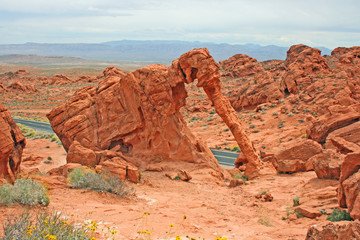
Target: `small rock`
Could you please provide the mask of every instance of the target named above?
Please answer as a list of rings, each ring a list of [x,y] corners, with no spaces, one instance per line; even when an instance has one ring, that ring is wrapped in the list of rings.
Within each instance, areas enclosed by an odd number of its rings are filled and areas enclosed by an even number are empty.
[[[298,219],[296,214],[290,214],[287,218],[288,220],[293,221],[297,220]]]
[[[230,182],[229,187],[236,187],[240,185],[243,185],[244,184],[243,180],[237,179],[232,179]]]
[[[190,181],[192,178],[189,173],[183,170],[180,170],[177,174],[178,177],[183,181]]]
[[[273,200],[273,196],[269,193],[264,194],[262,196],[262,200],[265,202],[271,202]]]
[[[318,210],[311,208],[300,206],[302,207],[298,207],[295,209],[305,217],[313,219],[322,215]]]

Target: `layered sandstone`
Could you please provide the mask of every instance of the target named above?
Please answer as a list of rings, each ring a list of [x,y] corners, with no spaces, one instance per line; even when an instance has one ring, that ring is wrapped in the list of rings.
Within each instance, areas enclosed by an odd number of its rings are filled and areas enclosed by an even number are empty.
[[[351,221],[343,221],[339,222],[326,222],[321,224],[317,224],[310,227],[306,235],[306,240],[311,240],[340,239],[360,239],[360,222],[358,221],[353,222]]]
[[[291,142],[291,144],[282,151],[274,156],[271,160],[273,165],[278,172],[290,173],[304,171],[313,170],[312,162],[308,162],[312,157],[322,152],[322,146],[318,143],[309,139],[308,139],[295,143]]]
[[[328,74],[331,70],[325,58],[321,55],[321,51],[318,49],[309,47],[302,44],[291,46],[287,53],[287,57],[285,61],[286,71],[282,79],[281,84],[283,90],[294,94],[299,92],[299,90],[305,89],[315,81],[314,77]]]
[[[116,170],[122,178],[137,182],[139,176],[138,169],[145,169],[148,165],[159,166],[166,170],[185,170],[196,173],[203,169],[207,169],[208,173],[223,178],[223,171],[206,145],[191,133],[179,111],[185,104],[187,95],[185,84],[198,80],[197,86],[203,88],[214,105],[216,110],[228,125],[249,161],[248,176],[257,176],[259,160],[250,141],[245,134],[235,111],[231,106],[229,101],[222,95],[220,78],[219,67],[206,49],[197,49],[184,54],[169,67],[157,64],[148,66],[126,74],[115,68],[109,68],[104,72],[105,80],[101,81],[98,87],[86,87],[79,90],[66,102],[49,113],[48,117],[53,128],[61,140],[68,154],[67,162],[77,162],[92,166],[101,165],[110,171]],[[79,153],[87,158],[79,158]]]
[[[341,171],[338,190],[338,199],[340,207],[347,207],[351,217],[355,219],[360,219],[360,187],[359,189],[360,183],[360,153],[349,153],[345,158],[341,166]]]
[[[21,161],[23,149],[25,146],[25,139],[21,131],[12,118],[10,112],[0,103],[0,179],[4,178],[9,180],[13,182],[15,181],[15,175],[19,172],[20,168]]]

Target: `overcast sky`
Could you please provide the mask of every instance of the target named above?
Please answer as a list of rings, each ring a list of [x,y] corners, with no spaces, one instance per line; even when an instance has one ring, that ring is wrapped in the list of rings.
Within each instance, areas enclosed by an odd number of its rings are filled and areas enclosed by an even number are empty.
[[[303,43],[314,47],[323,46],[330,48],[341,46],[360,46],[360,0],[354,0],[0,0],[0,44],[6,44],[31,42],[52,43],[72,43],[77,42],[94,43],[117,40],[174,40],[197,41],[224,43],[252,43],[264,45],[274,44],[281,46],[289,46],[294,44]]]

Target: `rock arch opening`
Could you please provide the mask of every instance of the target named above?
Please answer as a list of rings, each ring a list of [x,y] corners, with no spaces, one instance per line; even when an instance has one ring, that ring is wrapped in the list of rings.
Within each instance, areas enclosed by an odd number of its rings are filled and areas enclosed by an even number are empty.
[[[196,49],[184,54],[177,60],[173,62],[172,67],[178,69],[179,75],[184,77],[184,82],[188,84],[197,80],[196,86],[203,89],[209,99],[214,107],[216,112],[223,120],[230,130],[248,162],[245,173],[248,178],[253,178],[259,175],[260,167],[260,160],[251,141],[246,134],[236,112],[230,103],[230,101],[222,94],[220,77],[219,66],[210,55],[207,49],[203,48],[204,49]]]

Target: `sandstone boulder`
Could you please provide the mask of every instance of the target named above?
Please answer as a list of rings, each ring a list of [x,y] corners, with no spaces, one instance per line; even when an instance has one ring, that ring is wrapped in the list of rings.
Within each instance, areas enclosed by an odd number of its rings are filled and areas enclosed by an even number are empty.
[[[345,71],[347,75],[347,77],[352,77],[359,76],[360,74],[360,46],[355,46],[357,47],[344,48],[346,47],[339,47],[333,50],[331,54],[332,57],[336,58],[335,67],[334,65],[335,71]]]
[[[19,82],[15,82],[9,86],[8,85],[8,89],[22,92],[29,93],[38,92],[38,90],[34,85],[30,84],[23,84]]]
[[[13,182],[15,181],[15,176],[19,171],[22,158],[22,153],[26,143],[25,139],[21,131],[12,118],[10,112],[0,103],[0,178],[4,178],[8,179]]]
[[[233,78],[241,78],[238,86],[234,82],[234,89],[230,91],[230,101],[236,110],[240,110],[247,107],[255,107],[259,104],[279,99],[284,97],[284,94],[279,89],[279,82],[274,81],[272,74],[264,69],[261,63],[254,59],[244,54],[238,54],[226,60],[220,62],[221,68],[224,72],[223,76]]]
[[[338,200],[340,207],[347,207],[351,217],[355,219],[360,219],[360,153],[349,153],[345,158],[341,166],[341,173],[339,182],[338,193]]]
[[[256,59],[252,58],[247,55],[243,54],[237,54],[224,61],[219,62],[220,65],[222,70],[226,73],[226,75],[232,78],[236,78],[255,75],[256,74],[260,72],[264,72],[264,69],[261,64]]]
[[[288,92],[296,94],[302,89],[307,87],[312,84],[313,80],[312,79],[313,76],[330,74],[331,70],[325,58],[321,56],[321,51],[318,49],[309,47],[302,44],[291,46],[287,53],[287,57],[285,61],[286,72],[281,80],[281,86],[284,92]]]
[[[48,84],[53,85],[62,85],[71,84],[73,81],[69,78],[66,76],[61,74],[57,74],[49,78],[44,79],[42,83],[48,85]]]
[[[320,117],[317,121],[313,122],[310,128],[306,130],[307,136],[312,139],[320,143],[324,143],[328,135],[332,132],[340,128],[344,127],[353,123],[359,121],[360,117],[360,112],[359,112],[351,106],[348,107],[336,106],[338,108],[330,108],[328,113]]]
[[[331,149],[327,149],[322,152],[314,156],[309,159],[313,164],[315,172],[318,178],[323,179],[339,179],[340,177],[340,168],[344,158],[344,156],[336,151]]]
[[[358,221],[344,221],[340,222],[327,222],[311,226],[308,230],[305,240],[335,240],[350,239],[360,239],[360,222]]]
[[[310,170],[306,166],[309,159],[315,155],[322,152],[322,146],[318,143],[310,139],[306,139],[296,143],[289,144],[287,148],[286,148],[278,154],[277,154],[272,158],[272,162],[277,171],[280,172],[290,173]]]
[[[330,133],[326,139],[326,142],[325,147],[335,149],[339,151],[344,154],[350,153],[353,152],[360,152],[360,122],[356,122],[347,126],[336,130]]]

